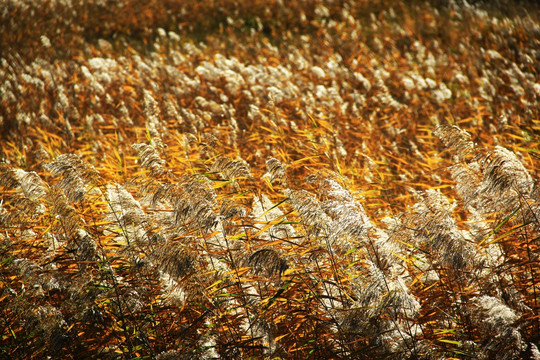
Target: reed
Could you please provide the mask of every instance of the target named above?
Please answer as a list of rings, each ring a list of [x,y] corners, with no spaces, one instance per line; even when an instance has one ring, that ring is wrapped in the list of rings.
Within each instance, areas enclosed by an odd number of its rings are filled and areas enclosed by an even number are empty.
[[[445,2],[357,1],[239,1],[43,1],[5,0],[0,6],[0,343],[0,358],[20,359],[75,358],[126,359],[539,359],[540,200],[538,187],[540,142],[539,8],[534,4]]]

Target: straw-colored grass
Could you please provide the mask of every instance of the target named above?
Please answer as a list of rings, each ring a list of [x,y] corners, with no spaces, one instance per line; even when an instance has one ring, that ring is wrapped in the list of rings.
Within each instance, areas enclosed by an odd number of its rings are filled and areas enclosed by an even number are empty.
[[[0,7],[0,358],[19,359],[445,359],[460,358],[501,359],[540,358],[539,278],[540,28],[539,9],[532,2],[469,4],[464,1],[264,1],[6,0]]]

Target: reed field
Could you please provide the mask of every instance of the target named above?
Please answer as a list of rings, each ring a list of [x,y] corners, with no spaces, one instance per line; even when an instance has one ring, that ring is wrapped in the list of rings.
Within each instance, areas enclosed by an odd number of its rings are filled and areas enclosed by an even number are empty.
[[[540,7],[532,1],[264,0],[0,0],[0,359],[372,359],[540,359]]]

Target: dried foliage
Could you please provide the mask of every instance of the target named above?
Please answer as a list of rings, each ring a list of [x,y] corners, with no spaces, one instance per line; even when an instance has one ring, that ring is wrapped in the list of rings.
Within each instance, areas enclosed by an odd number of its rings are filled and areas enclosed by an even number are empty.
[[[0,344],[1,359],[457,359],[540,359],[540,190],[538,185],[540,144],[540,10],[533,2],[399,1],[232,1],[129,0],[37,1],[9,0],[0,3]]]

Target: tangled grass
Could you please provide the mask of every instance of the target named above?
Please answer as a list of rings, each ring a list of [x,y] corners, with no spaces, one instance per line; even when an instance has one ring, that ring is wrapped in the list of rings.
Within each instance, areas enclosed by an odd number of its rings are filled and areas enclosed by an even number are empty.
[[[372,1],[191,1],[7,0],[0,5],[0,128],[0,357],[14,359],[64,358],[137,359],[453,359],[540,359],[539,275],[540,195],[538,184],[540,143],[540,12],[532,3],[469,4],[464,1],[424,2]]]

